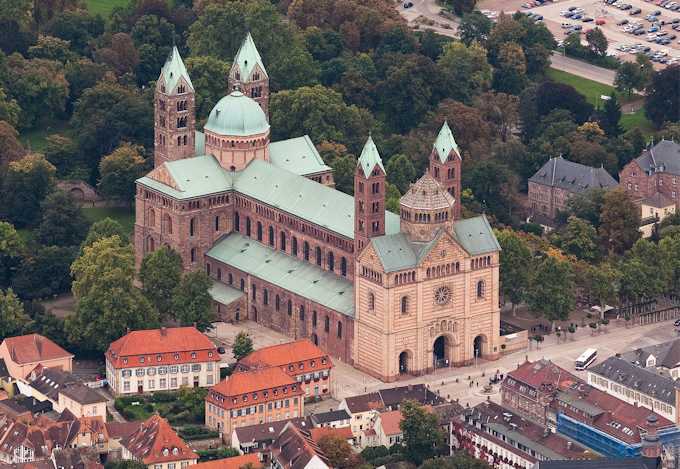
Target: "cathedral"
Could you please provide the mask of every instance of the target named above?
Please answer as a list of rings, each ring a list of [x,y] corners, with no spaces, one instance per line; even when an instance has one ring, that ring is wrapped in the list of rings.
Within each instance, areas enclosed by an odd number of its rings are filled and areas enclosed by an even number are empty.
[[[204,269],[214,282],[210,292],[221,321],[252,320],[295,338],[308,338],[332,356],[385,381],[431,372],[438,367],[470,365],[476,358],[497,359],[501,351],[499,293],[499,245],[485,216],[460,219],[461,155],[449,126],[445,122],[433,144],[426,173],[401,197],[399,215],[385,210],[386,172],[378,149],[369,135],[354,171],[354,197],[334,189],[333,175],[307,135],[276,142],[270,141],[269,108],[269,76],[250,34],[239,48],[228,77],[228,94],[213,107],[201,132],[196,129],[194,86],[177,49],[173,49],[161,71],[155,90],[155,169],[137,181],[136,200],[135,248],[137,267],[145,255],[166,244],[181,255],[185,269]]]

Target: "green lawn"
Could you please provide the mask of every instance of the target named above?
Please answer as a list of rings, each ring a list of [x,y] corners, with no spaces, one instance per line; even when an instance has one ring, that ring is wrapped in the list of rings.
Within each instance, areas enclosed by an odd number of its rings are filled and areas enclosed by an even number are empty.
[[[108,18],[115,7],[123,7],[129,4],[130,0],[86,0],[86,4],[89,11],[94,14],[100,14],[104,18]]]
[[[108,217],[118,221],[131,236],[133,232],[135,215],[133,209],[121,208],[95,207],[83,207],[82,210],[86,218],[92,223],[93,223]]]
[[[648,136],[656,132],[656,130],[653,126],[651,122],[646,118],[644,111],[644,107],[632,114],[627,114],[623,115],[620,121],[621,126],[626,130],[637,127],[641,129],[644,134]]]

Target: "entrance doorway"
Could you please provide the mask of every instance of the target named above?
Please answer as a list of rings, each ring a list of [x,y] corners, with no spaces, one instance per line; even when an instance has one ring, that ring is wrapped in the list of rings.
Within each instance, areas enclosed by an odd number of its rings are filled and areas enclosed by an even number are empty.
[[[473,345],[473,357],[476,358],[481,358],[482,356],[483,348],[483,344],[484,340],[483,336],[479,335],[479,336],[475,337]]]
[[[404,351],[400,353],[399,358],[399,373],[402,374],[406,374],[410,372],[409,365],[409,353],[408,351]]]
[[[435,368],[448,367],[449,365],[449,358],[448,356],[449,342],[446,336],[439,336],[435,341],[433,345],[433,364]]]

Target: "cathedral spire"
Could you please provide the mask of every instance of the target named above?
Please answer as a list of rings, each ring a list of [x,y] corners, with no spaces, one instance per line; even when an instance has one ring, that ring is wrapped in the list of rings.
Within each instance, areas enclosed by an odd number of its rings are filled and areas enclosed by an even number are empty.
[[[257,102],[263,110],[268,119],[269,87],[269,77],[261,57],[255,45],[252,35],[248,32],[235,57],[229,73],[228,81],[229,91],[239,90]]]
[[[372,172],[376,165],[382,170],[384,175],[386,172],[381,159],[380,155],[371,135],[370,134],[364,146],[361,154],[356,165],[361,167],[366,178],[370,177]]]
[[[461,206],[460,202],[461,192],[461,164],[462,160],[459,149],[452,132],[446,120],[440,130],[435,142],[430,156],[429,171],[431,175],[455,200],[454,213],[454,218],[460,218],[461,212]]]
[[[459,149],[452,132],[446,119],[434,143],[434,147],[442,163],[446,161],[452,150],[457,155],[459,159],[460,157]]]
[[[237,53],[233,62],[238,65],[241,75],[241,80],[246,81],[251,79],[251,75],[256,65],[259,66],[260,70],[264,77],[268,77],[268,76],[261,57],[255,45],[252,35],[248,32]]]
[[[355,255],[358,255],[373,237],[385,235],[385,211],[386,173],[379,152],[371,136],[369,135],[357,164],[354,177],[355,224],[354,235],[354,244]]]
[[[189,88],[189,91],[194,91],[193,85],[177,47],[173,45],[173,47],[163,67],[162,67],[159,79],[163,78],[163,84],[165,85],[166,93],[171,94],[174,92],[176,87],[182,78],[184,79]]]

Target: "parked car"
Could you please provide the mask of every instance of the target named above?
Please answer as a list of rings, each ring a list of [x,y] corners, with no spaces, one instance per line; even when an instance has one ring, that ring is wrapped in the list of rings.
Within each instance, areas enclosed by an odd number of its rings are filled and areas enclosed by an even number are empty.
[[[632,10],[629,13],[630,16],[634,16],[640,14],[642,10],[640,8],[636,8]]]
[[[584,17],[580,14],[576,14],[571,17],[571,18],[575,20],[579,20],[583,18]]]
[[[629,22],[629,20],[625,19],[623,19],[615,23],[619,26],[623,26],[628,24]]]
[[[597,25],[602,25],[606,24],[606,21],[604,19],[600,18],[595,21],[596,26]]]
[[[582,22],[586,23],[591,22],[595,21],[594,20],[594,19],[590,17],[586,17],[582,19]]]
[[[410,8],[414,5],[412,1],[406,1],[405,3],[404,1],[403,8],[406,9]]]

